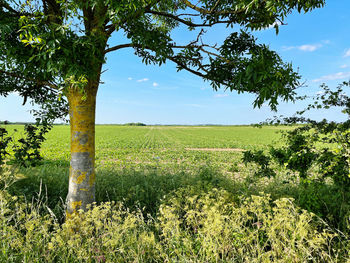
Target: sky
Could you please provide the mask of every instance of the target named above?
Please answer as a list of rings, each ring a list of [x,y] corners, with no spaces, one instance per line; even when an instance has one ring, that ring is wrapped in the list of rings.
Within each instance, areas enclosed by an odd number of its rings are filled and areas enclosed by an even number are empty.
[[[169,62],[161,66],[144,65],[139,57],[135,56],[132,48],[108,53],[103,75],[97,98],[96,124],[118,124],[132,122],[140,122],[148,124],[182,124],[186,125],[205,124],[215,124],[232,125],[258,123],[276,115],[291,115],[297,110],[302,109],[305,104],[281,103],[278,108],[278,112],[271,112],[269,108],[264,105],[259,109],[253,107],[254,95],[248,94],[239,94],[223,90],[213,91],[208,82],[204,82],[201,78],[185,71],[177,72],[175,63]],[[300,95],[313,95],[320,91],[320,84],[325,83],[331,87],[336,87],[338,83],[350,80],[350,0],[327,0],[324,8],[314,10],[306,14],[293,13],[286,18],[285,25],[281,26],[278,36],[272,28],[253,33],[260,43],[266,44],[280,55],[285,62],[292,62],[293,66],[300,74],[306,86],[297,90]],[[29,105],[22,106],[22,98],[14,94],[4,98],[0,96],[0,120],[19,121],[33,121]],[[222,26],[216,26],[208,30],[205,39],[211,43],[216,43],[220,44],[231,31],[236,31],[240,28],[227,29]],[[338,110],[311,112],[309,116],[320,120],[325,117],[330,120],[342,121],[346,117]],[[173,31],[174,38],[178,44],[184,44],[196,37],[195,32],[189,32],[182,27]],[[120,34],[116,33],[110,40],[110,46],[129,42]]]

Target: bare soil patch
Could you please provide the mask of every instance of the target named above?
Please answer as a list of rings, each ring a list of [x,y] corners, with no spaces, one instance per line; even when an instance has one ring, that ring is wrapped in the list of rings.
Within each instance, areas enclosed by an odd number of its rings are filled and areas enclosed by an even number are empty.
[[[185,150],[194,151],[218,151],[235,152],[241,152],[245,151],[244,149],[234,148],[185,148]]]
[[[162,126],[158,126],[154,128],[159,129],[210,129],[214,127],[204,126],[168,126],[160,127]]]

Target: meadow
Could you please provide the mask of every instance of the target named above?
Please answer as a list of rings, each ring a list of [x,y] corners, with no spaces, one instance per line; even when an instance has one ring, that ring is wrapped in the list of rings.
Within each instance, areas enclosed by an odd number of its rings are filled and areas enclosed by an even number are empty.
[[[276,167],[277,176],[271,178],[254,176],[257,167],[253,165],[244,165],[242,161],[243,151],[257,149],[267,151],[270,145],[282,145],[280,131],[293,129],[289,126],[266,126],[259,128],[248,126],[146,126],[140,127],[105,125],[96,125],[96,202],[87,213],[78,215],[65,222],[64,204],[68,186],[69,160],[69,126],[57,125],[49,133],[41,151],[43,158],[41,165],[34,167],[20,168],[9,165],[3,166],[0,184],[1,233],[0,262],[345,262],[349,260],[349,195],[333,186],[331,182],[325,185],[311,179],[309,184],[301,184],[297,175],[285,169]],[[8,129],[13,136],[19,136],[23,126],[7,125]]]

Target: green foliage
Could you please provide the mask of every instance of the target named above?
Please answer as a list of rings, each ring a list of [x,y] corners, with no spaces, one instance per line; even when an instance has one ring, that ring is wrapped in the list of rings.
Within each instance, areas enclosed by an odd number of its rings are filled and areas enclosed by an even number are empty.
[[[300,77],[292,68],[291,64],[283,62],[277,53],[272,51],[265,45],[257,44],[255,38],[248,32],[252,30],[260,30],[273,25],[278,33],[279,22],[283,22],[288,14],[295,10],[299,12],[307,12],[324,5],[325,0],[281,1],[240,0],[236,1],[212,1],[202,0],[197,2],[168,0],[162,1],[144,0],[102,1],[38,1],[9,1],[1,0],[0,5],[0,91],[10,92],[19,91],[26,98],[38,93],[43,97],[50,93],[66,93],[71,80],[85,79],[97,88],[106,53],[124,48],[134,48],[135,55],[141,57],[144,63],[161,65],[168,61],[176,63],[178,70],[185,70],[197,75],[208,81],[215,90],[222,87],[241,92],[248,92],[257,95],[254,105],[259,107],[266,101],[274,111],[279,100],[294,100],[295,94],[294,89],[298,87]],[[224,23],[228,27],[239,25],[242,31],[230,34],[222,45],[203,43],[205,28]],[[193,40],[179,45],[173,35],[173,29],[181,27],[194,32]],[[121,32],[130,42],[108,48],[108,41],[113,32]],[[84,88],[92,86],[80,83]]]
[[[259,166],[259,170],[255,172],[256,177],[257,176],[265,176],[269,177],[274,176],[276,175],[274,171],[274,170],[269,167],[271,159],[268,155],[267,157],[262,150],[257,150],[259,151],[247,151],[243,153],[243,157],[242,160],[246,165],[251,162],[255,162]]]
[[[298,127],[295,130],[287,132],[284,137],[286,142],[286,146],[282,148],[278,149],[271,147],[270,152],[271,156],[281,165],[283,165],[287,168],[299,172],[299,176],[303,179],[306,179],[307,175],[307,172],[315,161],[318,155],[313,151],[313,145],[309,141],[310,135],[308,134],[300,133]]]
[[[275,147],[271,147],[270,152],[270,157],[264,155],[262,151],[252,153],[248,152],[250,158],[245,158],[244,162],[257,162],[262,165],[262,169],[268,169],[270,159],[273,159],[283,166],[293,171],[297,171],[300,177],[305,182],[313,178],[325,180],[326,178],[330,178],[334,184],[342,189],[350,186],[350,112],[350,98],[344,91],[345,88],[350,86],[350,82],[344,82],[333,91],[325,85],[320,86],[323,90],[305,110],[298,113],[301,117],[283,118],[284,123],[295,124],[299,122],[305,124],[298,127],[293,130],[284,132],[284,137],[285,145],[279,148]],[[326,121],[328,120],[316,121],[302,117],[305,112],[311,109],[328,109],[332,107],[343,107],[343,113],[347,115],[347,120],[340,123]],[[309,175],[311,170],[313,176]],[[282,121],[277,119],[278,123]]]
[[[31,166],[35,166],[39,164],[42,159],[40,152],[41,146],[45,139],[44,135],[52,129],[52,124],[45,119],[46,115],[43,115],[41,120],[39,117],[35,125],[31,124],[24,124],[24,131],[25,137],[20,138],[16,140],[11,136],[8,135],[8,131],[4,128],[0,127],[0,165],[4,164],[5,156],[12,157],[11,162],[24,167]],[[19,132],[17,129],[14,129],[14,134]],[[12,151],[12,154],[8,153]]]
[[[0,167],[3,163],[4,164],[5,157],[9,155],[8,149],[7,149],[9,144],[12,140],[12,138],[8,136],[8,131],[4,128],[0,127]]]
[[[246,32],[242,31],[239,33],[235,32],[228,37],[220,48],[221,54],[226,60],[223,60],[222,57],[212,59],[208,75],[208,79],[214,79],[212,86],[216,91],[224,82],[231,90],[236,90],[239,92],[249,92],[256,93],[257,97],[254,103],[254,107],[260,107],[264,102],[268,101],[271,109],[276,110],[278,97],[285,101],[294,100],[295,93],[293,89],[299,85],[300,76],[293,71],[292,65],[283,63],[280,57],[274,52],[269,50],[267,46],[263,45],[259,45],[255,43],[256,39],[251,35]]]
[[[25,134],[26,137],[20,139],[15,143],[13,147],[14,155],[14,163],[23,166],[33,166],[37,165],[42,158],[40,154],[40,149],[42,144],[45,139],[44,135],[52,128],[48,125],[44,125],[39,128],[39,125],[35,126],[30,124],[26,124],[24,128]]]

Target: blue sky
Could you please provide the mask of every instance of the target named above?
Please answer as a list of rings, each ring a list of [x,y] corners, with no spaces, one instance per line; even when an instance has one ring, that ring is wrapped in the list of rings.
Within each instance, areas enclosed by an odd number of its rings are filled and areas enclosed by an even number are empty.
[[[101,78],[104,83],[100,87],[97,99],[96,123],[109,123],[142,122],[148,124],[246,124],[261,122],[270,116],[284,114],[289,115],[302,108],[302,104],[280,104],[278,113],[272,113],[266,105],[259,109],[253,109],[252,103],[254,99],[254,95],[220,91],[215,92],[210,87],[209,83],[202,80],[198,77],[186,72],[177,72],[175,65],[171,61],[161,67],[143,65],[141,59],[134,55],[132,49],[124,49],[108,54],[107,63],[104,67],[106,71]],[[350,29],[349,25],[350,17],[350,0],[328,0],[325,7],[306,14],[293,13],[285,21],[287,25],[281,26],[277,36],[274,29],[268,29],[254,33],[260,43],[265,43],[280,54],[285,62],[292,62],[294,67],[298,69],[307,86],[299,90],[300,94],[316,94],[319,90],[319,85],[324,82],[334,87],[339,83],[350,78]],[[14,94],[6,98],[0,98],[0,120],[21,121],[29,121],[33,119],[29,112],[30,106],[21,106],[22,99]],[[209,29],[205,39],[212,43],[222,41],[230,31],[220,26]],[[184,44],[195,37],[195,32],[188,32],[181,28],[174,31],[174,37],[179,44]],[[311,112],[312,117],[319,119],[325,117],[329,119],[341,121],[344,117],[338,110],[327,112]],[[110,40],[110,45],[127,43],[121,34],[117,34]]]

